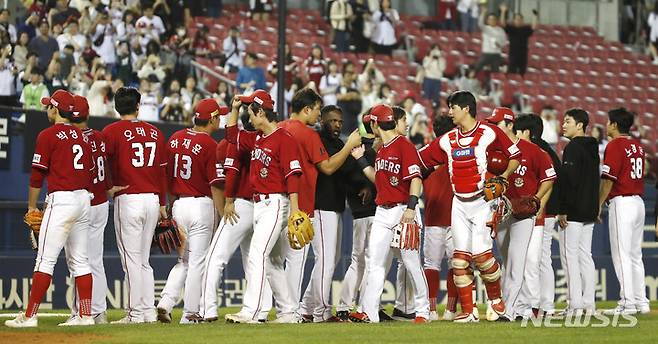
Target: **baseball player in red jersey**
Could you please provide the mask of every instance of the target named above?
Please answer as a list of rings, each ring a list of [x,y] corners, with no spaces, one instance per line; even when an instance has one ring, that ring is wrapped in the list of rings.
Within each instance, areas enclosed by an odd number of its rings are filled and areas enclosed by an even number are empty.
[[[609,208],[609,226],[611,250],[614,268],[620,285],[620,299],[616,308],[604,311],[605,314],[633,314],[638,313],[646,314],[650,312],[649,302],[646,296],[645,277],[641,246],[643,238],[645,211],[645,206],[642,198],[644,191],[644,172],[645,153],[640,143],[629,136],[630,129],[634,122],[634,114],[623,108],[619,108],[608,111],[607,133],[612,139],[606,147],[603,162],[599,200],[601,209],[606,201]]]
[[[301,177],[300,189],[305,191],[299,194],[299,208],[310,216],[313,220],[315,235],[311,243],[315,258],[311,279],[304,294],[299,312],[304,315],[312,315],[314,322],[333,321],[339,319],[333,317],[331,312],[330,293],[336,260],[336,256],[339,250],[339,214],[335,212],[323,212],[317,210],[319,217],[315,217],[315,199],[318,171],[329,176],[339,169],[350,155],[351,149],[360,145],[360,136],[356,130],[351,134],[343,148],[331,157],[327,153],[319,135],[316,131],[309,127],[317,123],[322,105],[322,98],[309,87],[296,92],[292,100],[292,111],[290,119],[280,123],[279,126],[289,132],[298,144],[302,167],[304,173]],[[291,284],[291,289],[296,300],[300,298],[304,266],[308,250],[307,246],[300,250],[289,250],[286,259],[286,273],[288,280]]]
[[[506,302],[506,316],[508,320],[513,320],[518,317],[527,318],[532,316],[532,309],[530,289],[539,291],[539,258],[541,250],[542,234],[543,227],[535,227],[536,213],[542,213],[551,191],[556,175],[550,157],[541,148],[530,141],[530,129],[533,125],[533,120],[528,114],[515,119],[513,130],[518,138],[516,145],[521,153],[521,163],[509,178],[511,182],[506,194],[513,206],[513,216],[499,227],[509,233],[509,240],[507,249],[508,255],[505,262],[503,297]],[[534,214],[519,214],[514,210],[514,205],[520,198],[533,198],[540,205]]]
[[[488,297],[496,314],[500,315],[505,313],[505,305],[501,298],[500,283],[501,270],[492,253],[493,238],[486,222],[491,220],[493,200],[485,201],[484,194],[485,175],[487,170],[487,150],[500,150],[510,159],[507,170],[500,176],[506,178],[519,166],[520,153],[510,139],[497,127],[476,120],[476,98],[468,91],[457,91],[448,98],[449,113],[457,127],[434,141],[420,151],[421,160],[425,167],[447,164],[454,193],[451,216],[451,229],[455,248],[451,265],[455,275],[454,280],[458,290],[463,313],[455,318],[454,322],[479,322],[478,317],[473,312],[472,288],[473,282],[473,273],[470,262],[474,262],[486,287]]]
[[[124,185],[129,187],[117,193],[114,206],[114,220],[118,247],[128,290],[127,315],[114,323],[122,324],[150,322],[156,322],[156,314],[154,302],[154,282],[153,271],[149,262],[150,252],[153,236],[159,217],[167,218],[165,207],[166,199],[166,176],[167,154],[165,137],[155,126],[137,119],[141,95],[135,88],[121,87],[115,94],[115,108],[122,119],[109,125],[102,131],[106,141],[107,154],[113,185]]]
[[[450,184],[448,168],[444,165],[432,167],[433,172],[423,181],[424,199],[424,215],[425,235],[423,244],[424,262],[424,270],[428,285],[428,290],[430,305],[430,320],[439,320],[436,310],[436,304],[440,286],[440,266],[444,255],[450,260],[454,250],[450,228],[450,217],[453,194]],[[447,277],[448,301],[444,315],[444,319],[454,319],[457,299],[457,290],[452,277],[452,269],[448,270]],[[436,118],[433,127],[435,135],[439,137],[455,127],[451,118],[444,116]]]
[[[246,150],[238,151],[237,146],[223,139],[218,146],[216,155],[219,168],[223,169],[224,181],[225,206],[222,211],[223,217],[214,235],[206,256],[202,287],[201,314],[205,321],[214,321],[218,319],[218,309],[217,290],[221,276],[225,267],[239,246],[241,253],[243,268],[248,269],[248,262],[249,248],[253,231],[253,189],[249,180],[251,152]],[[271,308],[272,293],[269,283],[265,280],[263,304],[258,320],[265,321]],[[245,129],[249,127],[249,131],[254,131],[247,118],[241,117]],[[245,276],[249,275],[245,270]]]
[[[215,213],[214,199],[223,196],[217,185],[223,177],[218,171],[216,164],[216,142],[210,135],[219,129],[220,116],[228,113],[228,108],[219,106],[215,99],[204,99],[197,104],[193,118],[194,128],[179,130],[170,137],[168,144],[168,163],[169,191],[173,198],[172,217],[176,222],[179,230],[183,232],[186,238],[182,256],[177,265],[183,265],[182,269],[174,267],[162,292],[163,296],[158,305],[158,318],[165,322],[171,321],[170,312],[177,300],[175,296],[181,291],[177,282],[182,278],[180,271],[185,272],[184,311],[180,320],[181,324],[197,323],[203,319],[200,314],[201,285],[205,256],[215,224],[215,216],[209,216]]]
[[[37,202],[44,178],[48,180],[48,193],[44,214],[39,233],[39,244],[27,308],[14,319],[5,321],[7,327],[38,327],[37,313],[39,306],[51,283],[54,266],[63,247],[66,251],[66,260],[70,273],[74,278],[80,304],[79,316],[59,325],[69,326],[94,325],[94,320],[91,315],[92,291],[92,273],[88,264],[87,249],[91,194],[89,192],[94,171],[91,150],[87,139],[78,128],[69,124],[73,114],[74,97],[69,93],[60,89],[50,97],[42,98],[41,103],[46,106],[49,121],[55,124],[40,133],[36,142],[28,195],[28,213],[38,211]]]
[[[106,170],[107,163],[105,142],[100,131],[95,130],[88,127],[89,106],[86,98],[74,94],[74,109],[71,123],[80,129],[87,139],[91,149],[92,159],[96,168],[96,174],[93,178],[91,187],[89,191],[93,193],[93,199],[91,200],[90,219],[88,234],[88,261],[93,276],[92,305],[92,315],[96,324],[107,324],[106,308],[107,283],[103,261],[103,253],[104,231],[108,220],[109,206],[107,193]],[[79,301],[76,296],[76,301],[72,304],[72,318],[78,316],[79,310]]]
[[[227,122],[226,139],[230,142],[236,144],[239,152],[247,151],[251,152],[250,172],[249,180],[254,192],[253,234],[250,245],[247,272],[247,287],[243,299],[244,305],[238,313],[225,315],[225,320],[234,323],[254,323],[258,322],[264,303],[265,279],[270,283],[277,308],[277,318],[273,323],[298,323],[302,320],[297,312],[298,302],[293,297],[284,272],[284,257],[290,245],[282,235],[288,214],[299,210],[298,195],[302,171],[297,144],[289,133],[276,125],[276,114],[274,110],[274,102],[267,92],[259,90],[250,96],[236,96],[232,102],[232,110]],[[237,128],[238,111],[243,100],[252,104],[248,108],[250,120],[257,132],[248,132]]]
[[[378,205],[368,241],[367,257],[366,280],[362,293],[361,306],[362,312],[350,313],[350,320],[360,322],[379,322],[379,305],[384,283],[387,260],[391,247],[399,248],[400,257],[411,278],[411,282],[414,289],[416,323],[424,323],[429,321],[429,303],[427,293],[427,283],[422,269],[419,250],[405,248],[398,242],[394,242],[396,228],[400,223],[411,224],[411,228],[415,227],[412,223],[421,224],[420,212],[416,208],[422,185],[419,157],[412,143],[396,131],[397,126],[406,127],[405,111],[394,112],[388,105],[381,104],[374,107],[370,113],[372,129],[383,140],[383,145],[378,151],[374,169],[363,157],[363,146],[352,152],[369,180],[374,181],[377,191],[376,203]]]

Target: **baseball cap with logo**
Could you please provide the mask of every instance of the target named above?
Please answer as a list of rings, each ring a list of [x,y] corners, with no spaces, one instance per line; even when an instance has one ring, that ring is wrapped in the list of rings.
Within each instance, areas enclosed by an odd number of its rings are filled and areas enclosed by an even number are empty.
[[[369,116],[368,121],[373,121],[381,123],[386,122],[390,122],[394,121],[393,109],[389,106],[385,104],[378,104],[371,109]]]
[[[240,96],[239,98],[242,103],[247,104],[256,103],[265,109],[274,110],[274,102],[268,92],[261,89],[254,91],[251,95],[247,96]]]
[[[74,95],[73,110],[73,118],[80,119],[87,119],[89,115],[89,107],[87,99],[84,97],[76,95]]]
[[[74,96],[70,93],[66,91],[62,90],[56,90],[51,97],[43,97],[41,100],[41,104],[45,106],[50,105],[54,106],[62,111],[69,112],[73,112],[74,100]]]
[[[226,115],[229,111],[228,107],[220,106],[215,99],[202,99],[197,105],[195,109],[195,118],[202,120],[210,120],[213,116],[217,116]]]
[[[513,121],[515,120],[515,116],[513,111],[509,108],[505,107],[496,107],[493,111],[491,116],[490,116],[485,120],[488,122],[493,124],[497,124],[502,121],[506,120],[514,122]]]

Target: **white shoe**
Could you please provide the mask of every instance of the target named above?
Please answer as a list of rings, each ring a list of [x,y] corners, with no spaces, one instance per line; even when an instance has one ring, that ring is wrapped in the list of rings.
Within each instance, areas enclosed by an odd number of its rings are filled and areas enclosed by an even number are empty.
[[[126,316],[120,320],[112,321],[111,324],[137,324],[144,323],[144,321],[133,318],[130,317],[130,316]]]
[[[302,318],[298,313],[294,312],[292,313],[288,313],[278,317],[274,320],[269,323],[280,324],[287,324],[298,323],[302,323],[303,319]]]
[[[70,318],[69,318],[66,322],[58,324],[58,326],[86,326],[95,325],[94,317],[90,316],[75,316]]]
[[[260,322],[256,320],[251,319],[253,318],[242,313],[236,313],[234,314],[229,314],[225,315],[225,318],[226,322],[231,323],[236,323],[253,324],[257,324]]]
[[[191,314],[183,314],[179,323],[180,324],[198,324],[202,322],[203,321],[203,317],[201,317],[198,313],[195,313]]]
[[[102,312],[93,316],[94,321],[96,325],[106,324],[108,323],[107,316],[106,312]]]
[[[639,310],[637,311],[641,314],[648,314],[652,311],[651,310],[649,305],[644,305],[646,306],[640,306]]]
[[[471,313],[463,313],[456,317],[454,321],[452,322],[459,323],[477,323],[479,322],[479,318],[474,314],[475,312]]]
[[[13,328],[24,328],[37,327],[38,323],[37,316],[35,315],[31,317],[26,317],[24,313],[20,312],[15,319],[11,320],[5,320],[5,326]]]
[[[442,319],[446,321],[453,321],[457,315],[456,312],[448,311],[450,310],[445,310],[443,314],[443,315]]]
[[[477,305],[474,305],[473,311],[472,313],[475,317],[479,319],[480,317],[479,312],[479,308],[478,310]]]
[[[431,311],[429,314],[429,320],[432,321],[438,321],[439,319],[439,317],[437,311]]]
[[[144,313],[144,323],[153,323],[157,322],[158,318],[157,317],[157,311],[154,309],[152,309],[145,312]]]
[[[602,313],[604,315],[612,315],[623,314],[630,315],[635,314],[638,312],[635,308],[625,307],[619,304],[616,308],[603,310]]]

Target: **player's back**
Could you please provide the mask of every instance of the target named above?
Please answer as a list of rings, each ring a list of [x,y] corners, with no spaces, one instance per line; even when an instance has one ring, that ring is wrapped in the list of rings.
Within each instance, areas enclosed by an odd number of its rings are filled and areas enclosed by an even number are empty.
[[[639,142],[631,137],[627,136],[620,136],[610,141],[606,147],[604,161],[602,168],[602,173],[604,177],[614,180],[613,187],[608,198],[618,196],[643,195],[644,191],[644,163],[645,153],[643,148]]]
[[[94,168],[90,148],[80,129],[68,124],[58,123],[40,132],[38,136],[32,163],[32,167],[47,171],[48,192],[79,190],[91,188],[92,173]]]
[[[163,191],[164,175],[163,167],[167,164],[164,135],[152,124],[138,120],[121,120],[107,126],[103,131],[106,141],[108,156],[111,166],[112,181],[114,185],[130,185],[121,194],[149,193],[159,193]]]
[[[424,215],[425,219],[424,224],[427,226],[437,226],[446,227],[450,225],[453,194],[448,169],[446,165],[439,165],[423,182],[424,198],[425,208]]]
[[[215,163],[216,142],[209,134],[202,132],[198,132],[191,129],[182,129],[173,134],[168,143],[168,160],[171,191],[172,194],[179,195],[196,196],[194,197],[204,196],[211,197],[210,184],[217,175],[217,171]]]
[[[92,158],[96,168],[96,172],[92,180],[91,192],[94,194],[91,204],[96,205],[106,202],[107,198],[106,189],[107,191],[106,172],[107,165],[106,156],[106,146],[104,138],[101,132],[94,129],[88,128],[81,131],[86,138],[87,136],[88,143],[91,149]]]

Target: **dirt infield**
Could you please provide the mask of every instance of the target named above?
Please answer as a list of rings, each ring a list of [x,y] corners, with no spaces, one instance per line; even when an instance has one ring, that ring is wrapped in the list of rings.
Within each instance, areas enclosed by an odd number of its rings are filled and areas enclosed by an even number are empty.
[[[66,344],[91,343],[100,339],[106,339],[110,337],[106,336],[100,336],[95,334],[73,333],[43,332],[36,333],[32,332],[5,332],[2,334],[3,342],[20,344],[25,343],[35,343]]]

